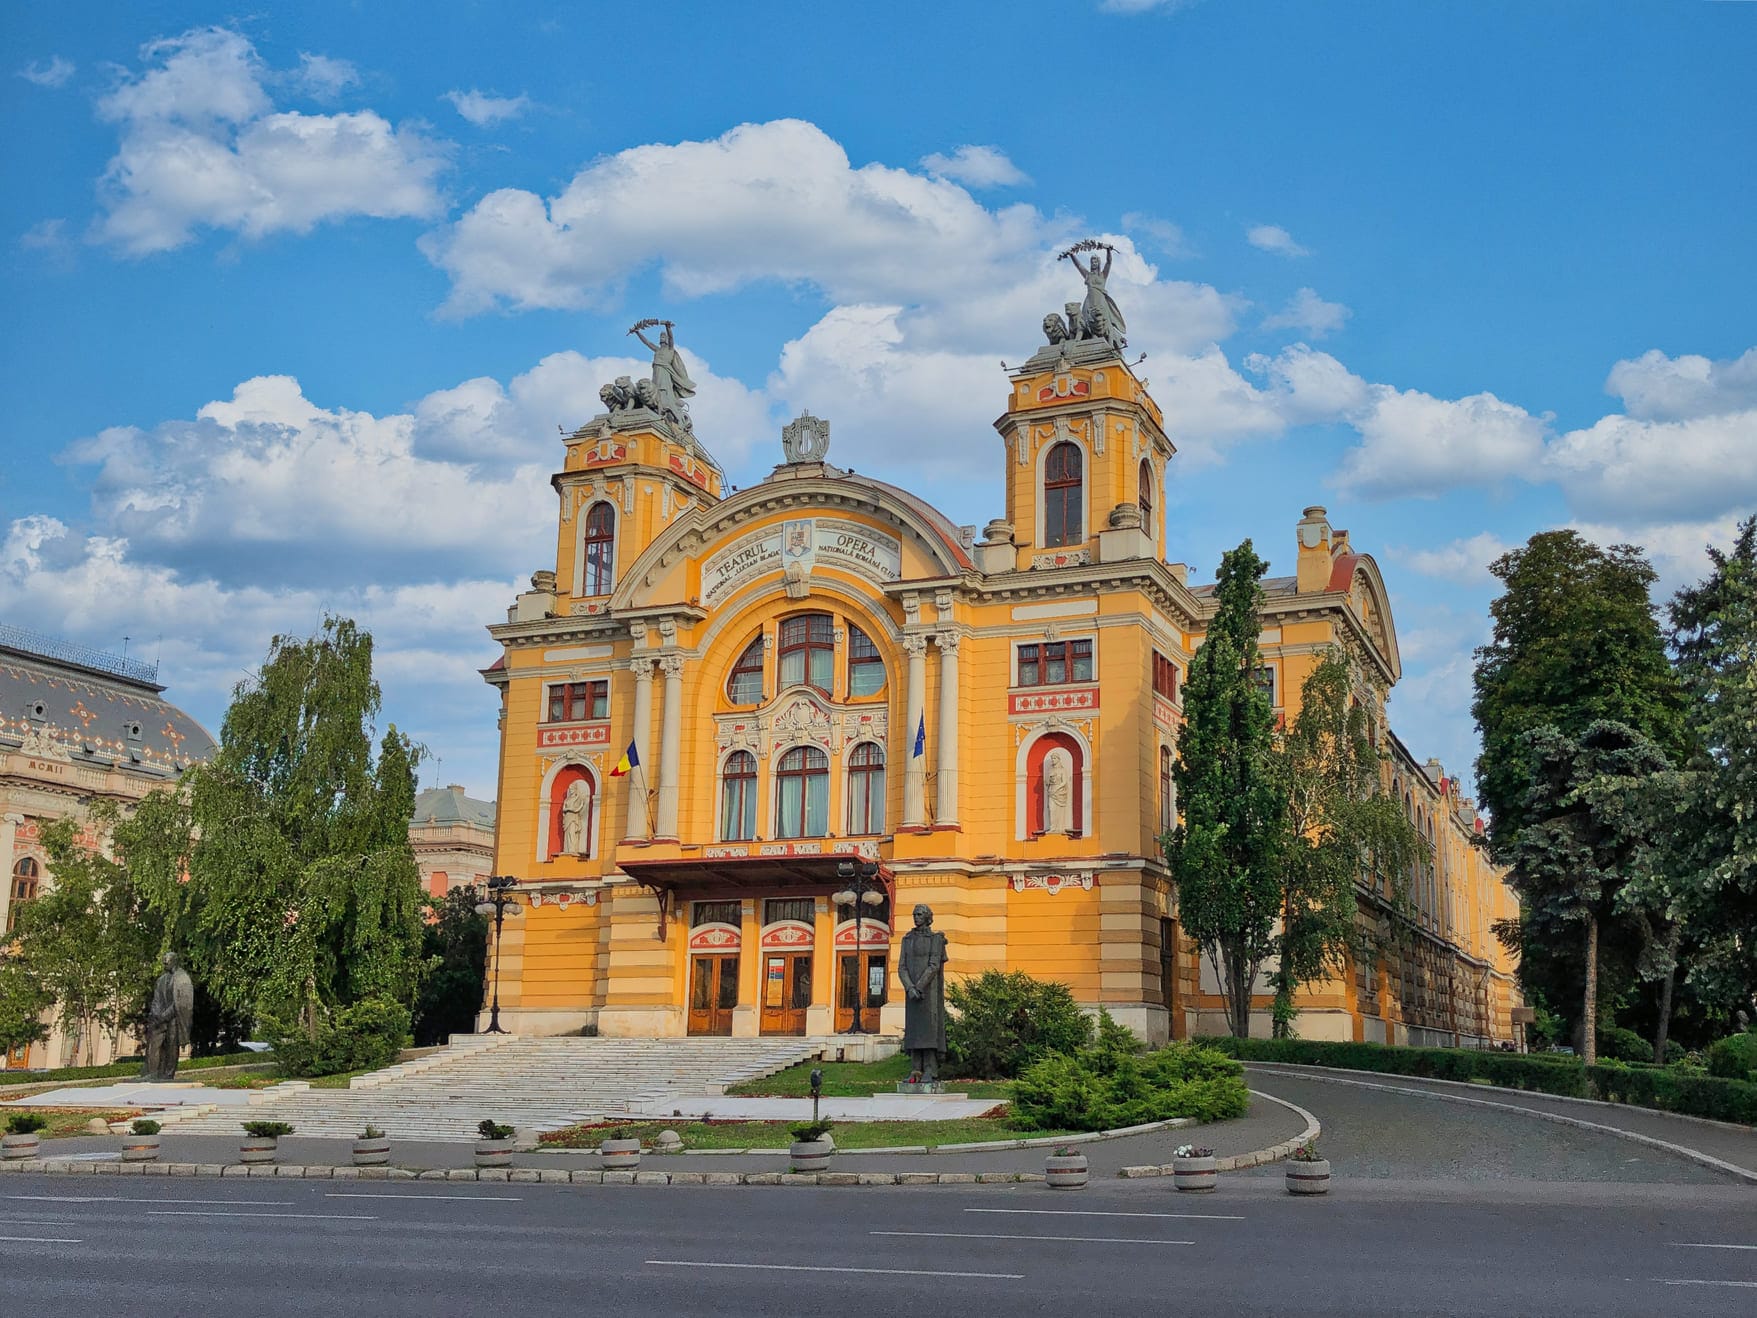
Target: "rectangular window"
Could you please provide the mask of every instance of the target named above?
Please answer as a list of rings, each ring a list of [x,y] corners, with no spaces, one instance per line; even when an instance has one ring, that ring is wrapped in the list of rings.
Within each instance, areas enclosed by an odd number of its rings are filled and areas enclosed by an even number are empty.
[[[1018,649],[1018,685],[1022,687],[1092,681],[1094,672],[1092,639],[1070,641],[1020,645]]]
[[[547,722],[563,722],[601,720],[608,717],[608,681],[603,681],[553,684],[548,687]]]
[[[741,923],[741,901],[724,901],[698,902],[692,903],[691,922],[692,928],[712,923],[722,923],[737,926]]]
[[[1254,676],[1258,687],[1264,692],[1268,699],[1271,707],[1277,706],[1276,689],[1276,673],[1273,664],[1262,664],[1255,669]]]
[[[1153,689],[1156,694],[1170,701],[1176,702],[1178,693],[1179,671],[1175,663],[1156,651],[1153,656]]]
[[[769,899],[764,902],[764,924],[770,924],[789,920],[812,924],[815,917],[815,899],[808,898]]]

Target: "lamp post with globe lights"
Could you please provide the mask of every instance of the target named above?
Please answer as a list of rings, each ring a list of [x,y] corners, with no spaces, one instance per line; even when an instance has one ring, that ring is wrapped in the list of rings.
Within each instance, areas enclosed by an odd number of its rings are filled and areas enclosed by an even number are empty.
[[[879,870],[878,862],[859,859],[842,860],[837,867],[838,878],[849,886],[831,895],[835,905],[853,907],[855,923],[855,961],[859,970],[856,976],[851,1033],[865,1033],[862,1010],[868,987],[861,960],[863,953],[863,906],[878,907],[885,899],[883,889],[876,881]]]
[[[488,897],[475,906],[477,914],[494,916],[493,992],[489,1025],[483,1033],[507,1033],[500,1025],[499,976],[501,938],[503,919],[509,909],[515,915],[523,913],[518,897],[510,892],[519,882],[516,878],[508,876],[489,876],[486,881]]]

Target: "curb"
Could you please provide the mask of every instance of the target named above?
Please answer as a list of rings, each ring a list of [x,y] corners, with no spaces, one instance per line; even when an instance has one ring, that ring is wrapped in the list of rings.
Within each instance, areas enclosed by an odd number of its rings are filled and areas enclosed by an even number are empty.
[[[1355,1080],[1333,1075],[1311,1074],[1306,1071],[1268,1070],[1268,1074],[1323,1083],[1348,1086],[1421,1097],[1436,1101],[1482,1107],[1517,1113],[1539,1120],[1605,1134],[1666,1151],[1702,1166],[1730,1175],[1749,1184],[1757,1185],[1757,1171],[1741,1167],[1692,1148],[1618,1127],[1510,1103],[1424,1089]],[[1254,1064],[1265,1070],[1270,1064]]]
[[[1242,1154],[1216,1158],[1216,1171],[1221,1172],[1239,1171],[1286,1159],[1296,1148],[1319,1137],[1322,1127],[1317,1117],[1303,1107],[1270,1094],[1255,1089],[1247,1091],[1255,1097],[1288,1108],[1305,1121],[1305,1128],[1300,1135],[1268,1148]],[[1126,1167],[1119,1171],[1119,1176],[1128,1179],[1172,1176],[1176,1170],[1173,1164]]]

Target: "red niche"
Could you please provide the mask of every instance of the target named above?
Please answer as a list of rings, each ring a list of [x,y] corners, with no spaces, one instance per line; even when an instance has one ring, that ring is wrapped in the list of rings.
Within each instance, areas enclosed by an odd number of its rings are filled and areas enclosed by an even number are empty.
[[[589,769],[579,765],[568,765],[559,770],[552,784],[549,805],[549,842],[547,852],[550,859],[554,860],[563,854],[563,805],[568,791],[575,782],[582,782],[588,795],[582,821],[583,835],[581,852],[588,855],[592,850],[597,790],[595,781]]]
[[[1043,761],[1050,751],[1059,748],[1066,750],[1072,759],[1072,801],[1073,831],[1076,836],[1085,836],[1084,806],[1085,768],[1082,747],[1076,739],[1065,733],[1046,733],[1031,744],[1027,756],[1027,832],[1033,835],[1044,833],[1046,813],[1043,780]]]

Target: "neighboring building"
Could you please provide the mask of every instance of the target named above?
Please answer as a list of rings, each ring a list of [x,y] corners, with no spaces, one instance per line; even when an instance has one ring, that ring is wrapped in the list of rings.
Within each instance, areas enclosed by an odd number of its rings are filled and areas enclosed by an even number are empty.
[[[1211,974],[1178,930],[1177,898],[1157,839],[1177,815],[1171,776],[1184,673],[1214,605],[1172,562],[1164,485],[1174,453],[1159,408],[1124,358],[1115,304],[1087,305],[1044,321],[1050,344],[1010,372],[995,458],[1006,510],[977,539],[912,493],[828,463],[828,424],[806,414],[785,429],[785,461],[757,486],[730,493],[675,397],[688,394],[660,343],[652,383],[606,385],[607,412],[565,437],[556,561],[490,630],[504,653],[483,675],[502,692],[497,872],[520,877],[529,895],[521,918],[505,922],[500,974],[502,1021],[528,1034],[593,1029],[607,1035],[842,1033],[857,1003],[900,1031],[893,953],[917,903],[931,904],[956,977],[996,967],[1057,979],[1152,1041],[1224,1028]],[[1300,1033],[1312,1038],[1508,1039],[1513,985],[1487,922],[1514,909],[1507,889],[1469,846],[1476,819],[1444,776],[1414,767],[1388,732],[1383,702],[1401,673],[1395,629],[1378,567],[1314,506],[1297,522],[1291,574],[1266,582],[1262,677],[1284,717],[1295,713],[1301,682],[1327,648],[1344,647],[1399,791],[1440,848],[1431,880],[1423,873],[1420,928],[1379,959],[1301,995]],[[852,860],[875,863],[885,900],[861,925],[832,901]],[[1362,926],[1378,924],[1385,886],[1361,886]],[[612,776],[627,748],[632,771]]]
[[[433,897],[442,898],[453,888],[482,883],[492,871],[495,823],[495,803],[467,797],[461,784],[422,790],[416,798],[409,833],[423,887]]]
[[[44,825],[62,818],[84,819],[94,801],[110,801],[125,809],[214,753],[215,740],[187,714],[159,698],[165,688],[156,681],[156,667],[0,625],[0,869],[8,878],[0,893],[0,930],[11,930],[18,907],[54,884],[40,837]],[[4,1057],[6,1067],[102,1064],[134,1043],[105,1036],[81,1041],[57,1029],[47,1041]],[[85,845],[97,847],[102,841],[87,827]]]

